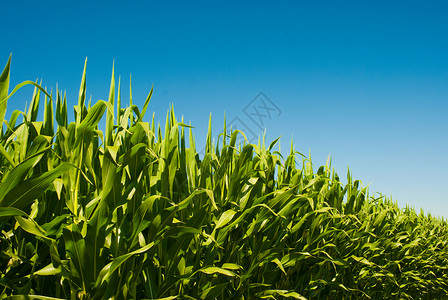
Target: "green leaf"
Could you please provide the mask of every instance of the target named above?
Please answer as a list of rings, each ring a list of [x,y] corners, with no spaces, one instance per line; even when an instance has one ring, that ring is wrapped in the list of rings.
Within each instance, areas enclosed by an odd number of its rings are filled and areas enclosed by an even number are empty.
[[[47,234],[36,222],[31,219],[26,219],[20,216],[15,216],[16,221],[19,223],[20,227],[26,231],[37,236],[47,239]]]
[[[0,184],[0,206],[10,206],[4,204],[4,199],[6,194],[14,188],[21,184],[26,176],[30,171],[40,160],[43,156],[43,153],[40,153],[33,156],[29,157],[13,168],[2,180]]]
[[[12,167],[15,167],[16,165],[16,164],[13,159],[6,150],[3,145],[0,144],[0,154],[5,157],[8,162],[9,162]]]
[[[0,207],[0,217],[8,217],[15,216],[28,217],[28,215],[24,212],[16,208],[10,207]]]
[[[86,93],[86,73],[87,57],[86,57],[83,71],[82,78],[79,91],[78,102],[78,113],[76,117],[77,124],[81,123],[84,118],[85,103]]]
[[[94,106],[89,109],[87,114],[86,116],[79,125],[77,129],[80,134],[84,133],[85,131],[92,130],[97,126],[103,115],[106,109],[107,108],[113,115],[113,108],[109,103],[102,100],[99,100]]]
[[[0,132],[1,130],[6,112],[7,107],[7,103],[6,99],[8,95],[10,76],[10,69],[11,55],[10,55],[7,63],[1,75],[0,76]]]
[[[53,264],[50,264],[33,273],[33,275],[44,276],[48,276],[55,275],[61,273],[61,266],[60,266],[57,268],[54,267]]]
[[[152,242],[136,250],[118,257],[116,258],[102,269],[98,278],[98,280],[102,280],[99,282],[97,282],[98,287],[102,282],[106,281],[109,281],[109,279],[116,270],[125,262],[130,258],[135,255],[141,254],[146,252],[150,250],[155,244],[156,243]]]
[[[146,99],[141,112],[140,115],[140,121],[142,121],[145,114],[151,98],[153,93],[153,86],[152,86],[150,91]]]
[[[52,98],[51,96],[45,89],[35,82],[28,80],[26,80],[19,84],[15,86],[15,87],[7,97],[2,100],[0,100],[0,106],[4,103],[6,103],[8,99],[12,97],[19,89],[27,85],[32,85],[34,86],[46,95],[51,98]]]
[[[108,103],[111,107],[112,109],[107,112],[106,114],[106,118],[105,139],[105,146],[109,146],[113,145],[113,141],[112,140],[113,136],[114,122],[114,113],[115,91],[115,84],[114,67],[114,63],[112,69],[112,74],[110,86]]]
[[[222,266],[223,269],[236,270],[242,269],[243,268],[239,265],[234,263],[224,263]]]
[[[288,298],[292,298],[302,300],[307,300],[307,298],[303,297],[303,296],[296,292],[285,290],[266,290],[259,294],[259,296],[263,299],[268,298],[272,298],[271,295],[272,296],[278,296]],[[278,299],[274,297],[273,298],[273,299]]]
[[[229,270],[217,267],[206,267],[199,270],[197,271],[207,274],[215,274],[217,273],[232,277],[237,276],[234,272],[229,271]]]
[[[71,163],[63,163],[51,171],[49,171],[44,173],[38,176],[35,176],[25,180],[10,190],[8,192],[1,201],[0,204],[1,206],[10,207],[15,207],[19,209],[22,209],[26,207],[30,204],[36,199],[52,185],[54,180],[74,167]],[[22,165],[20,164],[18,167]]]
[[[216,224],[215,228],[214,228],[215,230],[220,228],[226,225],[231,221],[233,217],[236,213],[235,211],[231,210],[227,210],[222,214],[220,218]]]
[[[63,234],[67,255],[70,259],[70,269],[72,278],[76,284],[80,287],[85,291],[89,287],[91,282],[93,282],[93,266],[92,266],[90,254],[86,248],[85,240],[78,226],[74,222],[69,226],[68,226],[63,229]]]

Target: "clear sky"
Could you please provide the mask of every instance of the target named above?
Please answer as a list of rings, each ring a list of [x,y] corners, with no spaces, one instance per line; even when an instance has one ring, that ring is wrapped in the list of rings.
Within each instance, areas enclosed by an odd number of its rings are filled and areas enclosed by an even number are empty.
[[[121,75],[124,100],[129,96],[129,77],[132,73],[133,99],[140,106],[154,83],[154,93],[149,110],[155,112],[157,120],[163,123],[170,103],[174,103],[175,113],[193,124],[197,143],[203,146],[210,112],[215,136],[219,134],[225,111],[228,121],[256,136],[266,127],[269,142],[281,135],[282,152],[287,153],[292,135],[296,150],[311,155],[316,166],[323,165],[330,154],[337,173],[344,179],[348,165],[354,177],[370,185],[370,192],[380,192],[397,201],[402,207],[408,204],[437,216],[448,217],[448,117],[448,1],[153,1],[12,1],[0,0],[3,28],[0,46],[1,69],[12,52],[11,87],[25,80],[41,79],[44,86],[66,90],[70,108],[76,104],[84,60],[88,56],[87,75],[87,94],[92,96],[92,100],[107,99],[113,60],[116,75]],[[7,118],[14,109],[23,109],[32,96],[32,87],[27,87],[8,102]]]

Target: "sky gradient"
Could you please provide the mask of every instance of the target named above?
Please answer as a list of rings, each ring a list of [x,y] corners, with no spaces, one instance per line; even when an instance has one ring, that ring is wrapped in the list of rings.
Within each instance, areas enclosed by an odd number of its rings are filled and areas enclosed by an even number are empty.
[[[282,153],[287,154],[293,136],[296,151],[311,155],[316,168],[331,156],[333,165],[341,178],[345,178],[349,166],[353,177],[370,186],[370,193],[379,192],[396,200],[402,208],[407,204],[437,216],[448,217],[447,173],[448,133],[448,17],[448,3],[444,1],[346,1],[259,1],[241,3],[237,1],[166,1],[162,3],[150,1],[94,1],[63,1],[23,2],[2,1],[3,21],[5,25],[0,46],[0,63],[2,68],[12,52],[11,87],[25,80],[42,79],[42,85],[54,90],[56,85],[67,92],[69,108],[76,104],[84,61],[87,56],[87,95],[92,96],[92,101],[107,99],[113,61],[116,75],[121,75],[123,103],[129,96],[129,78],[132,73],[133,104],[142,105],[152,85],[155,91],[148,110],[155,112],[157,120],[163,123],[169,106],[173,103],[176,114],[192,124],[198,145],[204,145],[208,119],[211,112],[215,138],[219,133],[224,117],[257,136],[266,128],[267,141],[281,136]],[[32,95],[32,87],[26,87],[9,100],[6,119],[15,108],[23,110]],[[268,112],[260,107],[263,102],[272,109],[270,117],[264,116],[262,124],[251,114],[258,106],[260,114]]]

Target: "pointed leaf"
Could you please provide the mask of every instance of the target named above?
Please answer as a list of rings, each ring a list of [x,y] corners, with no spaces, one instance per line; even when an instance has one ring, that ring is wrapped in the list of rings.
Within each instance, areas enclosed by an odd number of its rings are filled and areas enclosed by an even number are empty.
[[[1,75],[0,76],[0,130],[1,130],[3,123],[7,107],[7,103],[6,99],[8,95],[10,76],[10,70],[11,54],[6,65]]]
[[[49,171],[44,173],[38,176],[32,177],[22,182],[9,191],[1,201],[0,206],[13,207],[20,209],[22,209],[26,207],[30,204],[36,199],[52,185],[54,180],[74,167],[71,163],[63,163],[51,171]]]

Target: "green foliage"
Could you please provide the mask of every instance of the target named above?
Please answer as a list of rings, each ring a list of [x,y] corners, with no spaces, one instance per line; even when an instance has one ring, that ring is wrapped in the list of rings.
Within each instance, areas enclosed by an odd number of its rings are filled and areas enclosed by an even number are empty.
[[[121,108],[120,80],[116,89],[113,71],[108,101],[99,101],[86,107],[86,67],[83,73],[74,122],[68,123],[66,99],[57,88],[53,99],[38,83],[25,81],[9,93],[9,60],[0,78],[0,120],[4,121],[0,137],[0,299],[350,299],[440,299],[448,297],[448,273],[447,222],[407,208],[401,209],[389,199],[372,197],[348,173],[348,184],[343,185],[329,163],[314,172],[311,160],[294,150],[285,159],[273,148],[278,140],[266,147],[264,139],[257,145],[236,143],[239,130],[222,136],[222,146],[212,144],[210,125],[204,157],[200,158],[196,150],[191,127],[176,120],[173,108],[168,112],[164,130],[143,119],[152,95],[152,88],[141,111],[132,102],[132,90],[129,107]],[[7,101],[19,88],[29,83],[36,88],[27,112],[13,111],[8,122],[4,118]],[[44,104],[43,122],[36,120],[41,99]],[[105,132],[99,131],[98,124],[106,114]],[[16,122],[21,115],[24,121]]]

